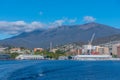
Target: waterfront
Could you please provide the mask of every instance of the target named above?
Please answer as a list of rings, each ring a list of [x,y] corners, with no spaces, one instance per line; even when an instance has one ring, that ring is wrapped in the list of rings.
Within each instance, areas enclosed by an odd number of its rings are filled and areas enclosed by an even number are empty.
[[[119,80],[120,78],[120,61],[69,61],[59,60],[61,61],[55,60],[50,60],[52,61],[44,60],[1,60],[0,63],[0,80]]]

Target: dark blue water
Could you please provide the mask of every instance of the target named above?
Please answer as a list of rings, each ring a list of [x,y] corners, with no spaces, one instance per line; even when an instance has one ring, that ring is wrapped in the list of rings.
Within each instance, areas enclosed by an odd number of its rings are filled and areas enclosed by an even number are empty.
[[[57,61],[53,61],[37,60],[31,61],[33,60],[16,61],[12,60],[11,61],[7,61],[3,60],[4,61],[0,61],[0,80],[120,80],[120,61]]]

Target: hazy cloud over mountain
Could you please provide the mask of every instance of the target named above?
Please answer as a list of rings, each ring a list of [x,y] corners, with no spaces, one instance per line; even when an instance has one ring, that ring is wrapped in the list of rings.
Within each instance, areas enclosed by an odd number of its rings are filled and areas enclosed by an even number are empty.
[[[93,22],[97,19],[92,16],[84,16],[83,19],[83,21],[88,22]]]
[[[39,29],[50,28],[54,28],[62,25],[66,23],[70,24],[76,22],[76,19],[72,19],[64,18],[62,19],[56,20],[52,22],[46,23],[35,21],[34,21],[30,23],[28,23],[24,21],[15,21],[11,22],[5,21],[0,21],[0,33],[1,33],[4,34],[2,33],[7,34],[14,34],[12,35],[17,34],[24,32],[29,32]]]
[[[77,18],[70,19],[68,18],[61,18],[63,19],[55,20],[55,21],[48,24],[49,28],[54,28],[60,26],[61,26],[66,23],[68,24],[72,24],[76,22],[77,20]]]
[[[30,23],[27,23],[23,21],[7,22],[9,21],[0,21],[0,33],[13,34],[17,34],[23,32],[28,32],[38,29],[42,28],[46,25],[44,24],[43,23],[34,21]]]

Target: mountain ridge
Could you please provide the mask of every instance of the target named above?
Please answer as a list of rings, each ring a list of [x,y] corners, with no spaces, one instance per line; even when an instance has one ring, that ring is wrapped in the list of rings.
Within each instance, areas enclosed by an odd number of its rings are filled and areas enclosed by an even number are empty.
[[[113,35],[118,34],[120,33],[120,29],[115,28],[113,27],[98,23],[92,22],[93,23],[89,23],[81,25],[68,25],[68,26],[66,25],[60,26],[56,28],[45,30],[38,30],[31,32],[27,33],[23,33],[19,35],[8,39],[2,40],[0,42],[1,45],[10,45],[18,47],[23,47],[32,48],[36,47],[49,48],[49,43],[52,42],[53,42],[53,46],[66,44],[67,43],[75,42],[80,41],[87,42],[91,37],[94,32],[95,34],[95,39],[109,36]]]

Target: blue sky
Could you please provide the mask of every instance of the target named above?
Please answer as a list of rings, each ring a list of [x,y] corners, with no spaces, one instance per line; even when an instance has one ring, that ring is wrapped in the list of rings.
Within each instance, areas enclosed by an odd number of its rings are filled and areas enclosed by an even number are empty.
[[[82,24],[86,22],[94,21],[100,23],[105,24],[118,28],[120,28],[120,0],[0,0],[0,39],[2,39],[13,36],[22,32],[28,32],[36,29],[43,28],[48,28],[58,26],[65,24]]]

